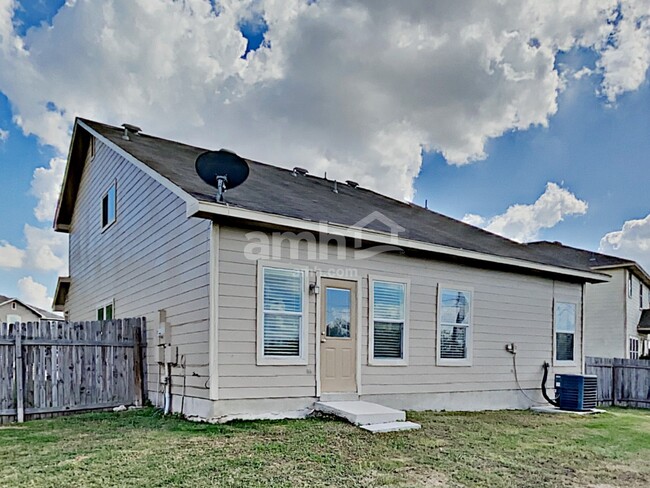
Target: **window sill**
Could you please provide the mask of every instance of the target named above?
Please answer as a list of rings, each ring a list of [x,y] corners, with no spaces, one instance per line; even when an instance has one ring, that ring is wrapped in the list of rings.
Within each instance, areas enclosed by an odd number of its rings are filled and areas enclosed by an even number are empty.
[[[99,233],[103,233],[110,228],[116,223],[116,220],[113,220],[112,222],[101,228],[101,232]]]
[[[553,365],[555,367],[574,367],[578,366],[578,363],[574,360],[569,361],[559,360],[554,360]]]
[[[287,358],[265,357],[259,357],[256,362],[257,366],[305,366],[309,364],[306,358],[293,358],[295,357]]]
[[[405,359],[380,359],[370,358],[368,361],[368,366],[408,366],[408,361]]]
[[[437,358],[436,362],[436,366],[445,367],[472,367],[472,359],[455,359]]]

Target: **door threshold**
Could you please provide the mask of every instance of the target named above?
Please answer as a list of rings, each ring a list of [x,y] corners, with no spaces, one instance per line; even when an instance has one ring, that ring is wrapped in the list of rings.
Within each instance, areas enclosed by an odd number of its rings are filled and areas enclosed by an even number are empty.
[[[359,401],[359,394],[356,392],[334,392],[332,393],[321,393],[320,397],[320,401],[326,402],[337,401]]]

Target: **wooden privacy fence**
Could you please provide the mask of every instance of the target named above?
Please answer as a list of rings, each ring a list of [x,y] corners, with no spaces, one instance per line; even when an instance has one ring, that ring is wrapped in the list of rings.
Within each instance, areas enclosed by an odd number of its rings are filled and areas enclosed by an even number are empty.
[[[598,405],[613,405],[642,408],[650,408],[650,361],[614,358],[586,357],[586,374],[594,374],[598,376]]]
[[[143,343],[144,319],[132,319],[72,323],[54,322],[32,322],[20,324],[0,323],[0,423],[21,422],[25,419],[49,417],[69,412],[111,408],[120,405],[142,405],[144,398]]]

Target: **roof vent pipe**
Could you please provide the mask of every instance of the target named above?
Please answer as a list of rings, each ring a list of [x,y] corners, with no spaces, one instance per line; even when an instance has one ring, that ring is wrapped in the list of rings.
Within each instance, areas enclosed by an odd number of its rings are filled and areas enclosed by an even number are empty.
[[[358,182],[351,180],[346,180],[347,185],[353,188],[357,188],[359,184],[358,183]]]
[[[121,125],[124,129],[124,132],[121,139],[129,141],[130,139],[129,134],[138,135],[140,131],[141,133],[142,128],[129,124],[125,123]]]
[[[294,167],[293,170],[293,176],[299,176],[297,175],[304,176],[307,174],[308,174],[308,170],[305,169],[300,167]]]
[[[334,186],[332,191],[337,194],[339,193],[338,191],[338,187],[336,179],[334,182]]]

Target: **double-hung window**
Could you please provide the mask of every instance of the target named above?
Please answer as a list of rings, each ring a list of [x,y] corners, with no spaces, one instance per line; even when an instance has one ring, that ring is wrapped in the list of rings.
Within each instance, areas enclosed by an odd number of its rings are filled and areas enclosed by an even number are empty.
[[[407,321],[408,299],[408,283],[403,281],[371,278],[369,282],[370,290],[370,320],[369,363],[376,365],[406,365],[408,361],[408,326]]]
[[[114,317],[114,308],[113,301],[108,303],[97,308],[97,320],[101,321],[106,320],[112,320]]]
[[[630,337],[629,340],[629,359],[639,359],[639,339],[636,337]]]
[[[307,304],[307,270],[300,268],[289,268],[261,265],[259,269],[258,298],[258,364],[306,364],[307,334],[306,314]]]
[[[102,196],[101,205],[101,218],[102,230],[108,227],[113,224],[116,220],[116,183],[114,182]]]
[[[441,285],[439,289],[438,300],[437,364],[441,365],[458,366],[470,366],[472,361],[472,347],[473,321],[472,317],[473,295],[472,290],[447,287]]]
[[[575,358],[575,351],[576,313],[576,304],[572,303],[556,302],[555,307],[555,358],[556,362],[574,362]]]

